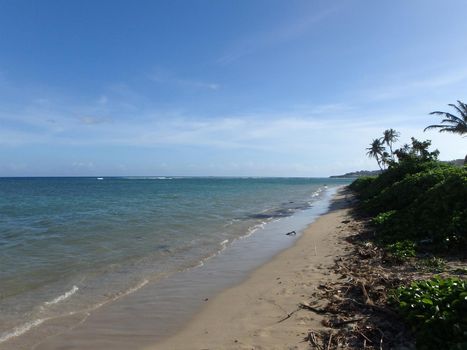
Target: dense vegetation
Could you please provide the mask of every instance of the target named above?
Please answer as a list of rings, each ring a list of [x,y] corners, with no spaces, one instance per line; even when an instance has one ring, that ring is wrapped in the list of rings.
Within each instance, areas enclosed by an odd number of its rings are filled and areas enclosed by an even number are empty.
[[[350,186],[360,200],[359,211],[369,217],[375,233],[374,238],[376,243],[385,250],[388,258],[393,263],[402,263],[412,258],[438,268],[444,263],[440,257],[456,257],[462,260],[466,258],[467,250],[467,166],[460,167],[437,161],[438,151],[429,152],[430,141],[421,142],[413,138],[411,144],[393,151],[390,137],[381,138],[379,143],[373,140],[367,154],[376,159],[380,168],[387,169],[378,176],[358,178]],[[417,349],[467,349],[467,283],[459,278],[443,278],[435,276],[431,279],[413,282],[410,286],[401,286],[393,292],[392,305],[413,329],[417,339]],[[385,152],[384,143],[391,146],[391,153]],[[392,138],[399,136],[393,129]]]
[[[419,281],[413,282],[409,287],[399,287],[394,293],[392,302],[408,322],[415,331],[417,336],[417,347],[424,349],[467,349],[467,290],[467,283],[459,278],[453,278],[443,279],[435,277],[427,281]]]
[[[421,160],[417,158],[408,158],[400,162],[393,164],[387,171],[377,177],[364,177],[356,180],[350,187],[357,192],[361,202],[361,209],[367,214],[372,215],[377,234],[377,241],[384,245],[394,244],[403,241],[411,241],[419,251],[430,251],[436,253],[443,253],[451,251],[467,252],[467,167],[457,167],[432,160]]]
[[[421,258],[427,255],[459,255],[464,258],[467,251],[467,167],[457,167],[436,161],[409,157],[397,163],[393,163],[384,173],[376,177],[362,177],[353,182],[350,187],[356,192],[360,199],[360,211],[371,216],[375,231],[375,241],[384,248],[392,262],[400,263],[417,256]],[[467,282],[457,279],[436,277],[427,281],[418,281],[409,286],[400,286],[393,294],[392,305],[414,330],[418,349],[467,349]],[[428,261],[440,264],[438,259],[434,257]]]

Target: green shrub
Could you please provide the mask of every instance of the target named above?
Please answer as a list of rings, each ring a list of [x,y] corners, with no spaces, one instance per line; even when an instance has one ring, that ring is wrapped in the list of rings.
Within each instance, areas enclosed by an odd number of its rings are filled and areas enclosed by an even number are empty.
[[[449,249],[457,249],[462,250],[467,248],[467,168],[457,168],[461,171],[451,171],[445,179],[422,194],[412,203],[405,209],[398,212],[402,212],[399,221],[404,220],[410,227],[411,236],[421,239],[428,239],[432,240],[434,244],[440,248]]]
[[[386,224],[391,218],[393,216],[396,214],[396,210],[388,210],[390,211],[383,212],[379,214],[371,220],[373,224],[381,226]]]
[[[443,167],[436,167],[425,171],[407,175],[401,180],[392,184],[381,192],[365,202],[363,206],[366,211],[373,215],[383,211],[403,208],[409,205],[425,192],[454,173],[459,174],[463,173],[461,169],[441,166]]]
[[[463,349],[467,348],[467,283],[463,280],[456,278],[443,279],[436,277],[430,280],[413,282],[409,287],[401,287],[394,291],[391,300],[392,304],[411,327],[415,333],[417,341],[417,348],[422,349]]]
[[[395,243],[390,244],[386,247],[386,251],[389,253],[389,257],[393,260],[397,262],[402,262],[406,260],[411,257],[416,257],[416,245],[413,241],[407,240],[399,241]]]
[[[437,257],[431,257],[433,258],[421,259],[418,264],[418,267],[426,271],[437,272],[437,273],[442,272],[446,269],[446,261],[441,258]]]
[[[467,167],[456,167],[433,161],[425,162],[412,160],[397,164],[371,181],[365,180],[353,187],[360,189],[360,197],[365,198],[360,207],[367,213],[374,216],[372,221],[376,226],[377,240],[386,245],[405,240],[424,242],[424,246],[434,252],[438,251],[457,250],[461,252],[467,252]]]
[[[370,186],[362,189],[358,192],[361,199],[366,200],[374,197],[378,195],[387,188],[409,175],[427,171],[431,169],[444,168],[453,168],[452,166],[436,161],[424,161],[410,158],[402,162],[394,164],[387,170],[378,176],[371,182]]]
[[[358,193],[369,187],[373,181],[378,177],[375,176],[364,176],[360,177],[355,180],[349,185],[350,189]]]

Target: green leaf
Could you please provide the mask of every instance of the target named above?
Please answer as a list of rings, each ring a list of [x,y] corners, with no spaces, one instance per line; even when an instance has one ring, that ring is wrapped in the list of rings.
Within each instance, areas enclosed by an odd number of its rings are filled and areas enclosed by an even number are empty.
[[[433,305],[433,301],[429,299],[425,298],[422,299],[422,303],[423,303],[427,305]]]

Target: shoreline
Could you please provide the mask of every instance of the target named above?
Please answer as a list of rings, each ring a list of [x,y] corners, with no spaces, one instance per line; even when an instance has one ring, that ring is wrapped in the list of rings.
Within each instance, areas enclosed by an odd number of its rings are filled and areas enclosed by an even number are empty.
[[[342,228],[341,223],[347,219],[351,201],[347,196],[344,188],[340,188],[333,199],[329,210],[310,224],[292,246],[277,254],[270,260],[251,272],[247,278],[238,284],[221,292],[207,302],[201,310],[195,314],[189,323],[173,335],[144,349],[148,350],[181,349],[309,349],[309,343],[303,341],[310,329],[322,329],[323,316],[296,308],[301,303],[309,303],[309,297],[316,293],[322,283],[335,281],[340,277],[331,270],[336,258],[350,250],[350,245],[342,240]]]
[[[50,349],[66,347],[84,349],[98,349],[111,347],[117,349],[138,348],[146,347],[175,334],[203,309],[208,299],[213,300],[215,296],[247,279],[252,272],[295,244],[302,236],[292,237],[283,234],[292,230],[302,233],[314,221],[329,210],[329,206],[337,192],[342,190],[343,186],[338,186],[329,192],[326,197],[311,208],[284,219],[271,221],[269,229],[244,238],[237,241],[222,254],[218,255],[201,268],[189,269],[155,283],[149,283],[145,287],[126,297],[105,305],[91,313],[85,311],[46,322],[45,326],[32,329],[27,336],[13,339],[3,344],[8,348],[19,348]]]

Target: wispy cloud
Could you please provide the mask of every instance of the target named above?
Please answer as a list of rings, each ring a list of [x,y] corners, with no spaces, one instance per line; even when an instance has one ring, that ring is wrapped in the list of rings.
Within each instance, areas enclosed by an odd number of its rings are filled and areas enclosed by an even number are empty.
[[[87,125],[94,125],[99,124],[108,123],[112,121],[112,119],[108,117],[104,117],[88,116],[83,116],[78,118],[81,123]]]
[[[108,104],[109,100],[107,96],[103,95],[99,97],[97,101],[98,104],[103,106]]]
[[[75,168],[86,168],[90,169],[94,168],[94,163],[90,161],[75,161],[70,165]]]
[[[186,79],[178,77],[172,73],[166,70],[160,68],[155,70],[152,74],[149,75],[149,79],[154,82],[172,85],[181,87],[186,88],[205,89],[212,90],[219,90],[221,86],[220,84],[213,82],[208,82],[200,80],[190,79]]]
[[[371,139],[381,134],[389,125],[402,133],[401,142],[408,142],[410,135],[422,139],[432,139],[442,153],[443,159],[462,157],[459,144],[467,141],[438,133],[428,134],[422,132],[422,126],[407,126],[403,120],[414,116],[402,116],[389,112],[380,112],[377,119],[371,111],[365,112],[355,106],[351,108],[339,103],[295,108],[288,111],[253,113],[220,116],[213,118],[154,110],[141,111],[138,120],[122,117],[107,121],[97,118],[81,119],[56,115],[57,123],[48,123],[40,116],[24,118],[20,127],[10,124],[0,128],[0,145],[7,147],[39,147],[43,145],[52,145],[65,149],[69,147],[124,147],[130,152],[151,148],[154,153],[165,149],[178,150],[189,149],[199,156],[169,161],[167,171],[172,173],[229,174],[319,175],[343,172],[358,169],[372,169],[376,165],[365,157],[365,148]],[[70,163],[73,169],[91,171],[96,164],[92,155],[87,158],[83,157]],[[203,158],[215,155],[217,160],[212,163]],[[4,117],[0,112],[0,123]]]
[[[30,137],[34,131],[28,131],[24,137],[17,137],[17,142],[31,143],[48,141],[63,144],[100,144],[142,146],[172,145],[205,146],[222,148],[253,149],[275,151],[289,149],[309,150],[311,145],[317,148],[320,143],[325,144],[329,142],[329,136],[332,132],[334,140],[347,135],[349,130],[378,130],[383,121],[365,119],[361,114],[358,120],[353,117],[355,112],[339,104],[297,108],[277,113],[269,112],[224,116],[213,118],[206,118],[198,116],[173,114],[169,111],[141,111],[138,123],[131,119],[122,117],[117,119],[87,116],[76,119],[71,117],[59,119],[60,128],[55,123],[37,122],[42,118],[31,116],[23,119],[23,126],[19,130],[9,129],[18,132],[31,129],[25,126],[42,127],[36,131],[38,137]],[[385,123],[391,117],[386,116]]]
[[[426,72],[415,77],[402,77],[397,81],[390,81],[383,85],[379,82],[378,84],[374,84],[371,89],[364,90],[362,93],[373,101],[383,101],[395,99],[403,97],[411,97],[427,91],[436,91],[436,89],[446,89],[461,84],[467,84],[467,67],[455,70],[456,71],[450,70],[432,73],[428,77]]]
[[[444,159],[463,157],[459,142],[466,143],[467,139],[457,139],[449,135],[421,132],[427,124],[425,110],[402,114],[396,109],[379,104],[371,109],[355,100],[330,102],[325,104],[296,104],[284,109],[272,106],[267,109],[224,114],[213,117],[187,112],[182,109],[161,109],[146,103],[147,96],[142,96],[125,84],[119,84],[84,101],[69,98],[63,101],[55,96],[38,94],[39,98],[28,98],[29,104],[25,103],[21,108],[3,106],[0,110],[0,146],[11,149],[29,149],[52,145],[66,152],[67,147],[76,147],[88,150],[90,146],[97,149],[101,146],[123,148],[135,154],[145,149],[150,149],[156,153],[161,150],[171,149],[181,153],[188,149],[200,158],[211,155],[223,160],[213,165],[212,173],[237,174],[241,171],[245,174],[320,174],[324,171],[332,173],[375,167],[372,161],[365,158],[364,150],[369,140],[380,135],[385,128],[392,127],[402,132],[406,143],[411,135],[423,139],[431,139],[441,151]],[[412,81],[412,85],[439,87],[462,83],[465,77],[461,75],[438,80],[433,77]],[[92,169],[88,166],[93,160],[95,166],[99,167],[99,159],[82,155],[79,159],[72,157],[68,165],[74,169]],[[169,170],[186,169],[193,156],[184,155],[170,163]],[[209,164],[207,160],[193,159],[194,170],[203,175]],[[6,158],[4,164],[11,163],[13,159]],[[170,167],[179,161],[178,168]],[[126,160],[132,162],[132,156]]]
[[[251,54],[255,52],[296,38],[308,32],[331,14],[337,11],[336,7],[328,9],[297,18],[290,19],[289,21],[282,23],[279,26],[272,28],[268,31],[260,32],[239,40],[230,47],[226,51],[217,61],[219,64],[224,65],[231,63],[243,57]]]

